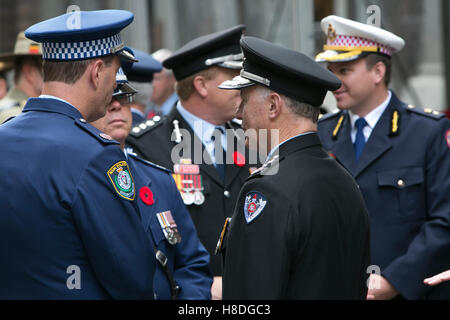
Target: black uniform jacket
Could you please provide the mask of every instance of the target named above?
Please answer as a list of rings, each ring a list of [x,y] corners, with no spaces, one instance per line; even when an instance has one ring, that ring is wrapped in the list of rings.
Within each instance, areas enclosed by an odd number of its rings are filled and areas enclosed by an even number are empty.
[[[264,174],[265,169],[251,175],[243,186],[230,226],[226,243],[223,290],[223,299],[365,299],[367,293],[366,280],[368,276],[366,272],[369,262],[369,224],[367,211],[357,184],[344,168],[328,155],[322,148],[316,132],[290,139],[279,147],[279,164],[278,173],[273,175]],[[251,198],[260,198],[266,201],[263,210],[248,223],[244,212],[257,212],[258,205],[251,207]],[[275,166],[273,162],[266,163],[265,167]]]
[[[239,191],[249,174],[249,166],[246,160],[245,165],[227,164],[225,171],[225,182],[221,179],[214,166],[203,161],[199,165],[200,173],[204,190],[205,202],[201,205],[187,205],[188,210],[191,215],[200,239],[202,243],[211,255],[210,265],[214,276],[222,276],[222,260],[220,256],[214,255],[216,245],[226,218],[231,217],[238,197]],[[172,149],[178,144],[170,139],[174,130],[174,120],[178,120],[178,128],[187,130],[191,137],[191,155],[182,154],[182,158],[190,158],[193,164],[197,162],[194,156],[194,142],[201,146],[203,157],[208,157],[208,153],[189,125],[174,107],[166,117],[137,134],[132,132],[127,140],[127,145],[131,146],[136,153],[143,158],[172,170],[174,163],[171,156]],[[236,130],[241,127],[230,121],[225,127]],[[234,148],[242,151],[243,146],[239,145],[242,141],[235,141]]]

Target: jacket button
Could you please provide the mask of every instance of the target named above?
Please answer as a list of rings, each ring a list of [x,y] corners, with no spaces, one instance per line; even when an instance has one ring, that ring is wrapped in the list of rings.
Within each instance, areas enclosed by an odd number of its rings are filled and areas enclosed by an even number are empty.
[[[405,183],[404,180],[400,179],[399,179],[397,183],[400,188],[401,188],[405,187]]]
[[[230,192],[227,190],[224,191],[224,196],[227,198],[231,197],[230,196]]]

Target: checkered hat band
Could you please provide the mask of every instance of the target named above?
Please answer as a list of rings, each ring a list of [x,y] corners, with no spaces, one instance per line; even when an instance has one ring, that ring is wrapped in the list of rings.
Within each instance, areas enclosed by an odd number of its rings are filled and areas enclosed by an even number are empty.
[[[111,55],[111,49],[122,44],[120,34],[118,34],[105,38],[79,42],[68,42],[64,43],[56,42],[45,42],[42,44],[43,56],[43,60],[79,60],[92,58],[100,56]]]
[[[327,45],[335,47],[348,47],[352,48],[365,47],[375,47],[379,48],[379,52],[387,55],[392,56],[393,49],[390,47],[368,39],[356,36],[338,35],[333,41],[327,40]]]

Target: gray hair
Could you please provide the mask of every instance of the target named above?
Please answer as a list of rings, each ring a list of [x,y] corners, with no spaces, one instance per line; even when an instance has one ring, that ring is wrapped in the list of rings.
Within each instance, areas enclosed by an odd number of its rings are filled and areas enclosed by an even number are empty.
[[[315,123],[317,123],[320,112],[320,107],[315,107],[311,105],[288,97],[278,92],[277,93],[281,96],[285,103],[288,107],[294,114],[305,118],[310,119]],[[259,94],[261,99],[264,100],[269,96],[271,92],[275,92],[270,89],[260,85],[258,85]]]

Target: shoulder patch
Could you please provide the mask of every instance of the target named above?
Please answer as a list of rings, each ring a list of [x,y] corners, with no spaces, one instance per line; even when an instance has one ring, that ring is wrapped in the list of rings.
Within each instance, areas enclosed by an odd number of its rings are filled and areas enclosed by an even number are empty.
[[[145,164],[158,169],[166,172],[170,174],[173,172],[167,168],[164,167],[154,163],[141,158],[136,155],[137,154],[132,153],[128,153],[128,156],[131,156],[132,158]]]
[[[135,197],[135,187],[133,178],[130,170],[126,161],[119,161],[112,166],[107,172],[107,175],[114,188],[114,189],[119,196],[125,199],[133,201]]]
[[[82,118],[80,119],[76,119],[75,122],[79,127],[83,129],[94,137],[99,141],[103,143],[104,144],[120,144],[109,136],[88,123]]]
[[[245,198],[244,209],[244,214],[247,224],[248,224],[254,220],[257,216],[259,216],[265,207],[267,203],[267,199],[266,198],[262,193],[254,191],[248,192]]]
[[[412,105],[408,105],[406,108],[408,111],[424,116],[437,120],[447,116],[444,113],[434,110],[430,108],[419,108]]]
[[[159,116],[154,116],[153,118],[145,121],[137,125],[130,130],[130,135],[137,138],[156,127],[163,123],[162,118]]]

